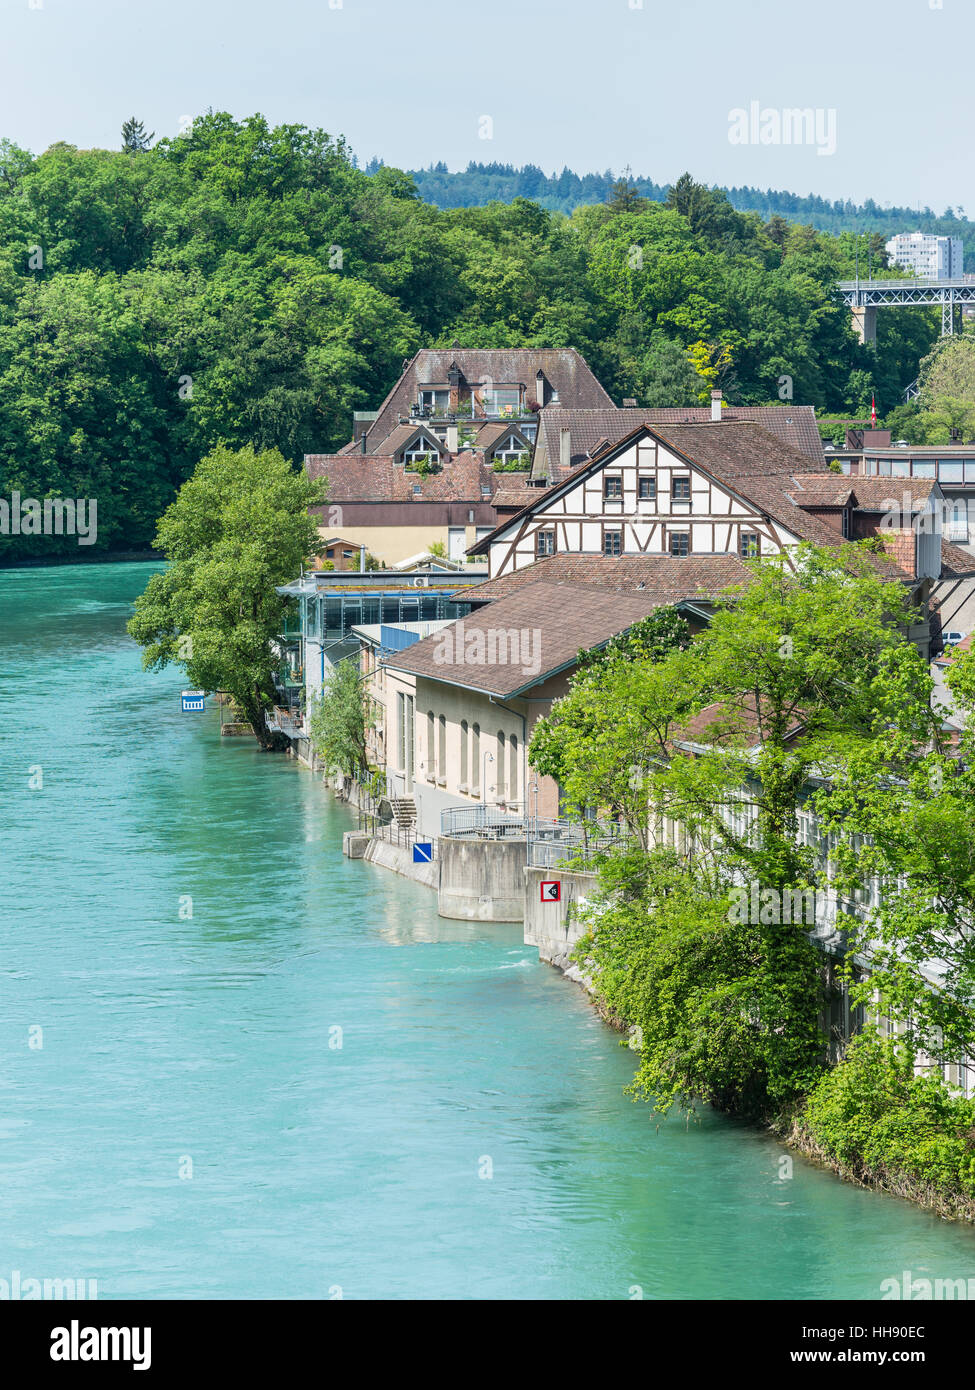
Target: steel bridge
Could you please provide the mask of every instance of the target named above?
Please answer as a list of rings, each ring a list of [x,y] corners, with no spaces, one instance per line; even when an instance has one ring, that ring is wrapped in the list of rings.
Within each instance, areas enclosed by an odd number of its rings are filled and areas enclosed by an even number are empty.
[[[975,305],[975,276],[946,279],[855,280],[839,282],[838,286],[845,304],[851,308],[854,324],[861,341],[876,341],[876,312],[878,308],[940,305],[942,312],[942,336],[954,333],[954,313],[956,306]]]

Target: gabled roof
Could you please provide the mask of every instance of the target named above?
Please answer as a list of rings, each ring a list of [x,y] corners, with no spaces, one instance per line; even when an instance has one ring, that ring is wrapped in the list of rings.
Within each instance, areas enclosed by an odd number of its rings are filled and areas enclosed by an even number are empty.
[[[604,439],[612,445],[641,425],[710,424],[710,407],[658,408],[567,409],[563,400],[559,406],[548,405],[539,413],[539,430],[533,466],[533,476],[548,476],[552,482],[562,481],[565,471],[560,464],[560,436],[563,429],[570,430],[571,466],[576,467],[590,460]],[[736,421],[758,424],[782,441],[807,457],[808,461],[820,471],[824,468],[824,454],[813,407],[807,406],[755,407],[733,406],[725,408],[721,423]]]
[[[702,471],[799,537],[813,544],[835,546],[838,537],[833,527],[798,506],[791,496],[803,474],[819,472],[808,457],[759,426],[748,422],[720,421],[696,425],[650,426],[643,424],[587,464],[569,472],[559,484],[544,491],[471,548],[468,554],[485,553],[501,533],[514,523],[567,491],[588,475],[606,467],[641,437],[656,439],[684,461]]]
[[[542,370],[550,389],[558,390],[560,404],[576,407],[613,407],[613,402],[580,354],[573,349],[511,349],[489,350],[451,348],[447,349],[421,349],[404,366],[403,373],[380,406],[377,417],[367,431],[367,450],[382,442],[417,398],[422,388],[446,385],[451,367],[456,365],[467,384],[479,385],[489,379],[496,385],[525,384],[529,396],[534,396],[537,371]]]
[[[385,662],[391,667],[421,677],[463,687],[508,699],[541,683],[550,676],[575,664],[579,649],[598,648],[660,607],[659,597],[650,594],[622,593],[577,585],[536,582],[454,623],[451,628],[422,640]],[[505,644],[507,660],[481,664],[472,660],[472,645],[479,640],[486,655],[493,649],[488,636],[491,632],[519,635],[518,653]],[[493,650],[501,651],[499,639],[495,636]]]

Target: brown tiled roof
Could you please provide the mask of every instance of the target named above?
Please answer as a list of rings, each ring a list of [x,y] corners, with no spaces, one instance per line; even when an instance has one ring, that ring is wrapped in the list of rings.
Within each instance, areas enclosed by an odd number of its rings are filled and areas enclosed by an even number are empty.
[[[519,510],[533,501],[540,495],[543,490],[525,485],[511,485],[506,481],[498,488],[492,500],[495,507],[499,510]],[[507,472],[504,476],[506,480],[513,477],[527,478],[527,474],[514,475]]]
[[[416,675],[463,686],[502,697],[511,697],[573,663],[579,650],[600,646],[661,606],[657,595],[613,592],[588,586],[535,582],[484,608],[395,655],[385,664]],[[482,665],[456,659],[457,648],[469,653],[471,634],[480,633],[485,644],[491,630],[519,633],[519,659],[502,661]],[[449,632],[452,639],[454,660],[445,660],[445,638]],[[525,634],[528,650],[521,644],[521,634]],[[530,670],[538,661],[538,671]]]
[[[942,560],[941,579],[949,579],[975,575],[975,555],[943,539],[941,544]]]
[[[446,384],[451,365],[455,363],[468,384],[479,384],[489,378],[497,385],[524,383],[530,396],[534,396],[537,371],[543,372],[551,390],[558,390],[560,404],[575,407],[612,407],[613,403],[580,354],[573,349],[509,349],[491,350],[446,348],[442,349],[421,349],[404,367],[403,373],[380,407],[377,418],[368,429],[367,448],[383,440],[417,400],[422,387]]]
[[[700,744],[742,749],[757,747],[760,743],[760,727],[755,696],[747,694],[737,708],[730,703],[716,703],[708,706],[688,721],[687,725],[674,733],[674,738]],[[791,742],[803,732],[804,726],[803,718],[796,714],[784,735],[784,741]]]
[[[938,484],[933,480],[869,477],[856,476],[851,482],[858,509],[885,512],[903,507],[905,497],[909,498],[912,510],[920,510],[938,488]]]
[[[795,485],[790,494],[797,505],[806,508],[812,507],[839,508],[850,505],[853,498],[853,488],[849,478],[829,472],[824,474],[803,474],[795,477]]]
[[[549,476],[552,482],[562,481],[564,471],[560,466],[560,437],[562,428],[570,429],[572,467],[592,458],[602,438],[613,445],[643,423],[652,426],[710,423],[710,407],[662,408],[567,409],[559,406],[547,406],[539,413],[539,431],[533,467],[534,476]],[[722,423],[735,420],[758,424],[806,457],[808,466],[813,465],[821,472],[824,467],[824,454],[813,408],[809,406],[755,407],[726,407],[722,416]]]
[[[414,487],[420,486],[423,501],[481,502],[489,500],[482,487],[490,488],[490,496],[503,485],[502,481],[523,478],[525,474],[497,473],[479,452],[464,451],[456,455],[446,455],[434,472],[424,475],[406,470],[393,456],[329,455],[306,456],[306,469],[312,477],[325,477],[328,481],[328,505],[346,502],[380,503],[414,500]]]
[[[728,586],[751,583],[753,577],[746,565],[735,555],[694,555],[679,557],[668,555],[628,555],[612,557],[563,553],[537,560],[533,564],[465,590],[462,600],[478,603],[495,601],[539,582],[603,588],[614,592],[645,591],[655,597],[660,605],[675,603],[683,599],[714,597]]]
[[[802,474],[822,473],[822,468],[815,469],[808,457],[759,426],[748,422],[707,422],[699,425],[639,426],[599,458],[605,460],[614,452],[620,451],[646,430],[692,464],[696,464],[804,541],[823,546],[836,546],[836,531],[823,520],[801,509],[791,497]],[[483,538],[469,553],[485,552],[499,531],[520,516],[516,513],[502,521],[493,534]],[[584,473],[582,469],[573,471],[558,486]],[[594,470],[602,465],[597,460],[587,466]],[[522,511],[538,504],[533,498]],[[540,496],[551,496],[551,489]]]

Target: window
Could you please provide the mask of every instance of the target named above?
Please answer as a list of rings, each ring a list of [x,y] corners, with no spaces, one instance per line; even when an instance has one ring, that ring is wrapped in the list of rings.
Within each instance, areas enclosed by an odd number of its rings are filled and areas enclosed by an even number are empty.
[[[512,734],[509,739],[509,772],[508,785],[509,797],[516,802],[520,800],[520,783],[518,773],[518,739],[516,735]]]
[[[639,498],[642,500],[655,500],[656,496],[656,481],[655,477],[639,477]]]
[[[461,736],[460,761],[460,785],[462,790],[467,790],[469,781],[468,771],[469,759],[469,749],[468,745],[469,733],[469,726],[467,720],[462,720],[460,728]]]
[[[407,465],[423,460],[428,460],[433,463],[439,460],[439,451],[428,441],[421,439],[415,442],[402,452],[402,461]]]
[[[450,393],[448,388],[427,388],[420,391],[420,405],[422,410],[437,411],[446,411],[449,407]]]
[[[510,434],[501,442],[494,452],[493,458],[500,463],[507,464],[518,461],[528,466],[529,458],[526,446],[515,434]]]
[[[690,480],[689,476],[673,477],[672,484],[672,498],[676,501],[690,501],[691,493]]]
[[[472,727],[471,758],[471,772],[472,790],[475,795],[480,794],[480,783],[482,772],[482,768],[480,756],[480,729],[478,723],[474,723]]]
[[[689,533],[685,532],[673,532],[670,536],[670,554],[673,556],[688,556],[689,552]]]
[[[327,548],[325,554],[326,552],[326,558],[332,559],[334,555],[334,551],[333,548]]]
[[[505,772],[506,738],[503,731],[498,731],[497,740],[497,760],[496,791],[498,801],[504,801],[506,797]]]
[[[622,554],[622,531],[617,529],[605,531],[603,537],[603,553],[607,556],[618,556]]]
[[[536,556],[547,556],[555,554],[555,533],[554,529],[536,531]]]
[[[940,460],[938,467],[939,477],[942,482],[962,483],[963,479],[963,465],[961,462],[946,460]]]
[[[848,538],[850,533],[850,513],[848,508],[844,508],[842,514],[842,534],[844,538]]]
[[[433,711],[429,710],[427,714],[427,764],[426,768],[427,778],[431,782],[436,780],[436,758],[435,735],[435,717]]]
[[[623,494],[622,479],[620,476],[604,476],[604,498],[611,500],[615,500],[622,499]]]
[[[932,480],[935,476],[935,465],[934,461],[920,461],[915,459],[913,463],[913,476]]]
[[[492,389],[483,389],[480,394],[482,409],[488,414],[495,415],[507,412],[516,412],[521,406],[521,387],[513,387],[496,387]]]
[[[756,533],[746,532],[742,532],[740,536],[740,551],[742,558],[754,558],[758,556],[760,552],[760,536]]]
[[[441,784],[445,784],[447,769],[446,742],[446,718],[442,713],[439,717],[438,775],[438,779]]]

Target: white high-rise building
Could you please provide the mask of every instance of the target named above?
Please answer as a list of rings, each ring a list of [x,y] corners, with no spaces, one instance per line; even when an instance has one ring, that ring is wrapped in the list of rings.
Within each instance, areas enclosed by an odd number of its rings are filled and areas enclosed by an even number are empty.
[[[960,278],[963,273],[963,244],[960,238],[934,235],[918,231],[896,235],[885,244],[892,261],[905,268],[913,270],[917,278],[932,279]]]

